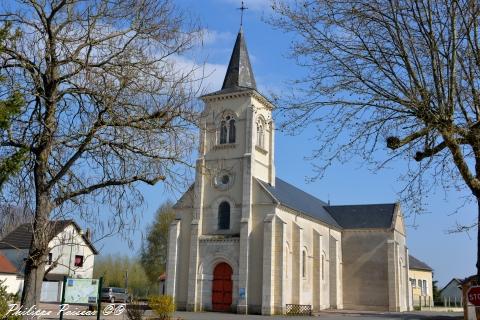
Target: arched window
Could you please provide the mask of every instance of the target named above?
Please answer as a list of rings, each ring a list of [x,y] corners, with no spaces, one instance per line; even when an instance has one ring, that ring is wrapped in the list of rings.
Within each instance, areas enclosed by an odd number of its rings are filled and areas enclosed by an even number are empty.
[[[226,230],[230,229],[230,205],[229,203],[224,201],[219,205],[218,212],[218,229],[221,230]]]
[[[263,123],[259,122],[257,124],[257,144],[258,146],[263,148],[264,146],[264,128]]]
[[[223,121],[221,122],[220,137],[220,144],[225,144],[227,143],[227,139],[228,131],[227,126],[225,121]]]
[[[306,278],[306,252],[304,249],[302,252],[302,277]]]
[[[235,120],[233,119],[232,118],[229,122],[229,143],[235,143],[236,135]]]
[[[219,140],[220,144],[235,143],[236,137],[236,133],[235,120],[234,118],[230,116],[226,116],[221,122],[220,127],[220,138]]]

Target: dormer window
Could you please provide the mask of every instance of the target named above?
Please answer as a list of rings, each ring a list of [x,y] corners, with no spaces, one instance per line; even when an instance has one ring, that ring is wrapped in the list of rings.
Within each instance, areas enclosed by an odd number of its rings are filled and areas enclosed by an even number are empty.
[[[236,135],[235,120],[234,118],[230,116],[226,116],[221,122],[220,127],[220,144],[235,143]]]

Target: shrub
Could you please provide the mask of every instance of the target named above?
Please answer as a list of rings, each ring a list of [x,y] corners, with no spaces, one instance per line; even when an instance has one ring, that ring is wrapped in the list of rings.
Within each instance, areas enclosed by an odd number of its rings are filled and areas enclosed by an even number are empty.
[[[156,296],[150,296],[148,300],[148,304],[151,309],[159,316],[161,320],[167,320],[171,319],[171,315],[174,313],[175,309],[175,304],[173,298],[173,297],[166,295],[160,295]]]
[[[138,300],[132,300],[130,304],[127,304],[126,310],[127,318],[130,320],[142,320],[143,317],[145,313],[145,305],[141,304]]]
[[[0,281],[0,319],[5,320],[18,320],[22,318],[19,316],[5,316],[6,312],[10,309],[8,305],[14,302],[15,302],[15,295],[9,294],[6,290],[6,286],[3,285],[3,281]]]

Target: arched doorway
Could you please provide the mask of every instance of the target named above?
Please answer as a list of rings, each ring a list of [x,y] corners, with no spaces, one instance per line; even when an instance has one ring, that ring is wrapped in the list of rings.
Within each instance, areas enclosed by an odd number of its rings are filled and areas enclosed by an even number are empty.
[[[213,273],[212,298],[212,307],[213,311],[223,311],[221,312],[229,311],[232,303],[232,290],[233,286],[232,279],[233,269],[226,263],[219,263],[215,268]]]

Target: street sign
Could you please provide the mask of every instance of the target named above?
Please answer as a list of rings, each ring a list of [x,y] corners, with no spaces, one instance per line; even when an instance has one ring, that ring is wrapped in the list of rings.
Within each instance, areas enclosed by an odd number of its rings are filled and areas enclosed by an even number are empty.
[[[470,303],[478,307],[480,306],[480,286],[474,286],[470,287],[467,293],[467,298]]]

